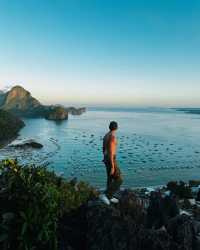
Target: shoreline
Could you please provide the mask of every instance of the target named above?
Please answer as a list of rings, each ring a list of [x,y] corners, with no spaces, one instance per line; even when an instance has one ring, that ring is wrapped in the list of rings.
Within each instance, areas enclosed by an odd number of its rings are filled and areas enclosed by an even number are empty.
[[[11,138],[3,140],[0,141],[0,150],[3,149],[18,138],[19,136],[19,134]]]

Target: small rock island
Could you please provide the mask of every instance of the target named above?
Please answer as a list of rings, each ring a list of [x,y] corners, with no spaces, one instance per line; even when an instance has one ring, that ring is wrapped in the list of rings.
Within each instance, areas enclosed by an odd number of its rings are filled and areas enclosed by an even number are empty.
[[[68,112],[65,110],[66,109],[60,106],[56,106],[58,107],[52,107],[52,109],[50,109],[48,113],[45,117],[47,120],[53,120],[58,121],[67,120],[68,118]]]

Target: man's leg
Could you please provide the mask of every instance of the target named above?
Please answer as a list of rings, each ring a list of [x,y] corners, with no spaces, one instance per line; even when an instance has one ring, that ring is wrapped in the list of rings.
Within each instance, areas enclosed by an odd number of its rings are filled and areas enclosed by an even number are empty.
[[[116,176],[114,176],[112,183],[112,196],[118,191],[120,190],[120,187],[123,181],[122,178],[121,174],[119,170],[120,169],[117,169],[118,173]]]
[[[107,175],[107,187],[105,193],[109,199],[112,195],[111,191],[112,187],[112,179],[113,179],[111,175],[110,176],[111,168],[111,163],[108,159],[105,163],[106,167]]]
[[[117,165],[116,159],[115,161],[115,171],[114,176],[110,176],[109,185],[107,191],[107,196],[110,198],[112,198],[115,193],[119,190],[122,183],[123,182],[120,170]]]

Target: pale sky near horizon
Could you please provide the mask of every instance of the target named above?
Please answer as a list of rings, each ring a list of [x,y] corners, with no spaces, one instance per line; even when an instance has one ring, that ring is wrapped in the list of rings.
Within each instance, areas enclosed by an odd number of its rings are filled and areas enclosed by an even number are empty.
[[[0,0],[0,89],[6,86],[19,84],[27,89],[44,104],[56,103],[78,105],[106,105],[129,106],[191,106],[200,107],[200,0],[169,0],[165,1],[155,0],[123,0],[50,0],[46,1],[36,0]]]

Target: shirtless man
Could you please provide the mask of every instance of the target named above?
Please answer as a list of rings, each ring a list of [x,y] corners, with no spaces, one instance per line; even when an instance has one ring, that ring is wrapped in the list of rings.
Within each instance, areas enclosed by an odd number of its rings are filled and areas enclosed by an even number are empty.
[[[113,195],[119,190],[122,183],[122,179],[120,171],[117,165],[116,157],[117,145],[117,140],[115,134],[116,130],[118,129],[118,125],[116,121],[112,121],[109,126],[110,131],[104,136],[103,143],[103,153],[104,157],[103,161],[106,167],[107,175],[107,188],[105,194],[101,195],[100,198],[105,204],[109,205],[110,201],[114,203],[118,203],[118,201]]]

